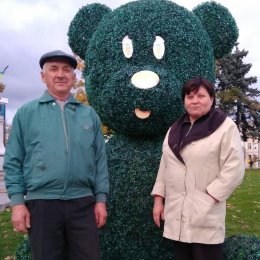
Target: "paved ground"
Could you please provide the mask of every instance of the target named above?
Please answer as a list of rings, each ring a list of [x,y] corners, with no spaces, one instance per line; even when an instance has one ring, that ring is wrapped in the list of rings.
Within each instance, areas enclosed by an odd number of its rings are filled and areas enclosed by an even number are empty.
[[[10,201],[6,193],[5,185],[4,182],[3,178],[4,174],[3,172],[0,172],[0,211],[2,211],[10,205]]]

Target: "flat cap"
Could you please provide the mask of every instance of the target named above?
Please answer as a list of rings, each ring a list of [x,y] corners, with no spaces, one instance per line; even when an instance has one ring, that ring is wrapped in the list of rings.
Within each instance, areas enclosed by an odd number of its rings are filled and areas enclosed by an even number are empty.
[[[77,61],[75,57],[62,51],[58,50],[53,50],[55,51],[48,52],[42,55],[39,61],[40,67],[42,68],[46,61],[51,60],[49,59],[61,58],[65,60],[75,69],[76,69],[77,65]]]

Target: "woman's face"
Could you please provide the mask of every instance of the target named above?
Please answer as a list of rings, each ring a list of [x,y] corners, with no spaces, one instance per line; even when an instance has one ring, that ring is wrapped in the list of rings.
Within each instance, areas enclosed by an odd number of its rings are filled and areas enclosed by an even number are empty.
[[[201,85],[197,93],[194,92],[194,91],[189,94],[185,94],[184,105],[185,109],[189,115],[192,123],[197,119],[208,112],[210,109],[212,105],[214,98],[210,96],[206,89],[202,86]]]

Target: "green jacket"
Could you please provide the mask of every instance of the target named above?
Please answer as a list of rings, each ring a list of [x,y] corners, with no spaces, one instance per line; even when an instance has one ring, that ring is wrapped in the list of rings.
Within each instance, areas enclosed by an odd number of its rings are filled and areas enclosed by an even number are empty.
[[[24,200],[41,199],[58,199],[67,200],[92,195],[96,196],[96,201],[101,202],[106,201],[106,196],[108,192],[108,174],[104,139],[100,127],[100,119],[92,107],[83,105],[71,96],[65,106],[63,111],[52,96],[46,91],[42,97],[24,105],[17,112],[13,120],[12,130],[7,145],[4,160],[5,182],[8,193],[12,205],[23,204]]]

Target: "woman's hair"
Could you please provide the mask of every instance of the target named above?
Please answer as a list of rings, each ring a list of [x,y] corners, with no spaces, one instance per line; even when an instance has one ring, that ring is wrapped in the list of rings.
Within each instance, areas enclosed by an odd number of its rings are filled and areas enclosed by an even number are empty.
[[[210,97],[213,97],[214,101],[213,99],[212,107],[215,107],[216,102],[215,99],[215,94],[214,85],[206,79],[202,77],[198,77],[194,78],[185,83],[182,88],[182,100],[184,104],[184,102],[185,96],[190,94],[190,93],[194,91],[196,93],[197,93],[200,87],[204,87],[208,93]]]

